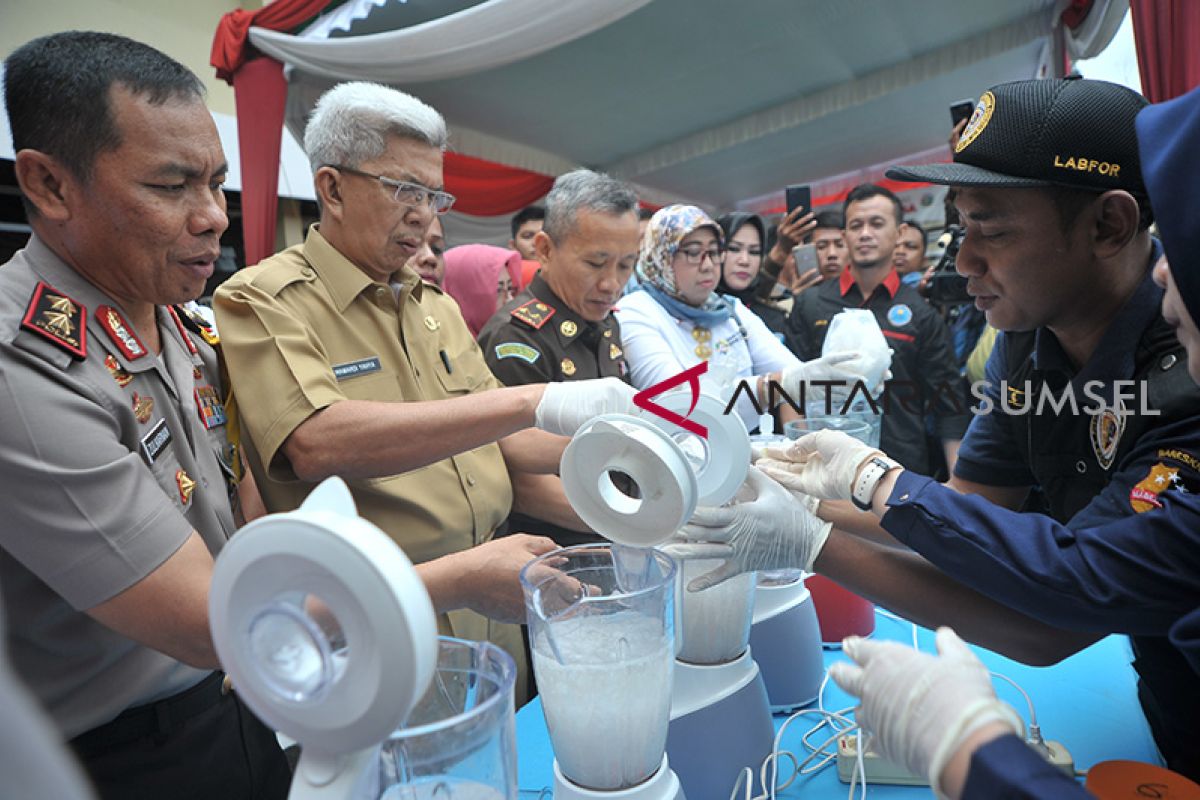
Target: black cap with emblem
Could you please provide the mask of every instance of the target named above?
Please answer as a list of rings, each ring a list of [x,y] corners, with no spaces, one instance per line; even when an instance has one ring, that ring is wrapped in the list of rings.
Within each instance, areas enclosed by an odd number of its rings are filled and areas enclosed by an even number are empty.
[[[996,85],[982,95],[957,144],[951,163],[893,167],[886,172],[887,178],[962,186],[1013,188],[1059,186],[1098,191],[1121,189],[1145,198],[1134,119],[1147,102],[1140,94],[1126,87],[1102,81],[1070,78],[1020,81]]]

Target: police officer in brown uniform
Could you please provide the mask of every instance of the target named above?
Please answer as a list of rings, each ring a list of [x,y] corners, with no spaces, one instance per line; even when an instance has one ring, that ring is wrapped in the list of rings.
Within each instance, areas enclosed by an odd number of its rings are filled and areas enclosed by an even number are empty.
[[[0,584],[10,624],[7,636],[13,666],[47,710],[104,798],[186,797],[265,798],[286,796],[291,774],[274,736],[224,686],[208,628],[207,601],[214,557],[237,526],[236,493],[217,358],[200,330],[172,306],[199,296],[219,254],[219,237],[228,225],[222,188],[226,161],[198,79],[183,66],[148,46],[110,34],[70,32],[41,38],[19,48],[6,61],[5,98],[16,150],[16,172],[33,230],[30,242],[0,269],[0,479],[5,491],[5,524],[0,527]]]
[[[534,251],[542,267],[528,287],[495,314],[479,334],[480,347],[493,374],[507,386],[608,377],[627,379],[628,370],[621,347],[619,325],[612,311],[636,263],[638,248],[637,197],[629,187],[605,175],[582,169],[560,176],[547,197],[544,229],[534,236]],[[580,526],[566,526],[518,512],[509,519],[509,530],[543,534],[565,546],[595,540],[596,535],[579,530]]]
[[[528,536],[491,539],[512,508],[566,506],[556,471],[567,436],[596,413],[631,410],[633,390],[617,380],[502,388],[491,374],[454,301],[406,266],[436,214],[449,210],[454,198],[441,190],[445,123],[436,111],[407,94],[374,84],[345,83],[322,95],[306,129],[305,142],[321,204],[321,218],[302,244],[238,273],[217,290],[215,305],[227,363],[238,401],[250,462],[269,511],[293,510],[318,482],[335,473],[347,481],[361,515],[389,534],[415,562],[441,618],[443,633],[497,642],[524,663],[518,628],[510,623],[524,620],[524,602],[517,574],[529,559],[554,547],[550,540]],[[508,474],[537,476],[529,483],[512,483]]]

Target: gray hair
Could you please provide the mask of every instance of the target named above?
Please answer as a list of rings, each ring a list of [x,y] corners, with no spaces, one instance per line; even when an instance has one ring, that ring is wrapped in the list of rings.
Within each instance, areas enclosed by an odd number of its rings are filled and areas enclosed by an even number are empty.
[[[545,200],[546,211],[543,226],[544,232],[558,243],[564,241],[573,229],[579,209],[618,215],[637,212],[637,196],[629,186],[605,174],[585,169],[578,169],[558,177]]]
[[[314,173],[322,166],[333,165],[353,167],[382,155],[386,150],[390,136],[413,139],[442,150],[446,149],[448,137],[444,120],[436,110],[411,95],[380,84],[367,82],[348,82],[335,86],[320,97],[308,122],[304,136],[304,147]]]

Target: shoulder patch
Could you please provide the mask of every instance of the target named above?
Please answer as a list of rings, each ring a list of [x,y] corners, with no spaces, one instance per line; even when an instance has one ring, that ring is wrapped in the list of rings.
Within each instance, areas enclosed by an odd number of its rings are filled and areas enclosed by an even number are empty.
[[[278,261],[270,259],[238,273],[233,280],[245,273],[249,282],[256,287],[273,296],[277,296],[282,289],[291,284],[301,282],[313,282],[316,278],[316,271],[305,262],[297,262],[277,256]]]
[[[541,328],[557,311],[541,301],[533,299],[510,311],[511,316],[536,330]]]
[[[86,327],[86,308],[44,282],[38,282],[20,326],[48,340],[78,360],[86,359],[87,332]]]
[[[530,345],[514,342],[506,342],[495,346],[494,351],[497,359],[518,358],[527,363],[532,364],[536,362],[541,355],[539,351]]]

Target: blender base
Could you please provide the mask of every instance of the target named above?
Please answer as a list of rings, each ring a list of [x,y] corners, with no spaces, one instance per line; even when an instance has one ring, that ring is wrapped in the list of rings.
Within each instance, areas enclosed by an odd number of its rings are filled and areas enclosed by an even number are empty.
[[[816,701],[824,672],[824,665],[819,625],[811,595],[801,579],[792,583],[774,586],[758,586],[756,590],[754,620],[750,635],[751,650],[762,674],[772,713],[788,712]]]
[[[596,790],[584,788],[573,783],[561,773],[557,758],[554,763],[554,783],[553,796],[554,800],[686,800],[678,778],[670,767],[667,755],[664,754],[660,767],[651,777],[637,786],[618,790]]]
[[[750,766],[757,782],[758,769],[773,748],[774,730],[767,694],[760,671],[748,648],[740,657],[726,664],[705,667],[676,661],[670,725],[668,731],[667,752],[685,792],[694,797],[727,797],[743,769]]]

